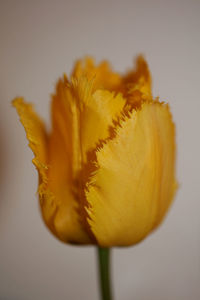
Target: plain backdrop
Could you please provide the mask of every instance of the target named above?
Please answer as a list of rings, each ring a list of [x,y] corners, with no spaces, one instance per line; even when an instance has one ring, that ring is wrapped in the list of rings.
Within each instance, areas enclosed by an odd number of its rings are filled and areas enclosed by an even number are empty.
[[[49,126],[49,105],[50,95],[54,90],[56,80],[65,72],[69,74],[76,59],[87,54],[93,55],[98,62],[105,58],[109,60],[117,71],[123,72],[132,66],[134,57],[139,53],[143,53],[147,59],[153,76],[153,94],[170,103],[177,129],[177,175],[180,185],[174,204],[163,225],[138,246],[113,250],[113,277],[115,300],[200,300],[200,159],[200,16],[200,0],[178,1],[147,1],[94,1],[58,1],[0,0],[0,193],[0,300],[78,300],[82,299],[91,300],[98,299],[98,290],[96,268],[96,249],[92,247],[78,247],[63,244],[54,238],[45,227],[40,215],[36,193],[37,187],[37,173],[31,162],[33,156],[15,110],[11,106],[10,101],[16,96],[24,96],[27,101],[33,102],[37,110]]]

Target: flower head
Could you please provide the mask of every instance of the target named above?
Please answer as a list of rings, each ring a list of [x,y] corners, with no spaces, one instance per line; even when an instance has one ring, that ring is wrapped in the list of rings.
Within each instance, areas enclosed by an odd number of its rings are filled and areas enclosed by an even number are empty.
[[[147,64],[142,56],[138,56],[136,63],[136,69],[123,76],[113,72],[107,62],[103,62],[98,65],[90,58],[78,61],[69,80],[66,75],[58,81],[55,93],[52,97],[51,112],[52,128],[50,133],[47,132],[43,123],[34,111],[31,105],[26,103],[22,98],[17,98],[12,102],[16,108],[26,132],[30,147],[35,155],[33,162],[39,172],[39,184],[38,191],[43,219],[54,235],[64,242],[83,244],[98,244],[104,247],[132,245],[142,240],[160,224],[169,208],[176,190],[175,169],[175,133],[169,106],[152,97],[151,88],[151,78]]]

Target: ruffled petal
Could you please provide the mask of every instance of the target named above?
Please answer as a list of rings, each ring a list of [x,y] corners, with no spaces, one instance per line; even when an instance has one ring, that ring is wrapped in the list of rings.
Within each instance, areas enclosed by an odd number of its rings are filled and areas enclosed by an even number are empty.
[[[92,173],[95,169],[96,155],[96,149],[106,140],[112,138],[113,134],[112,130],[115,122],[117,121],[123,110],[126,103],[126,101],[120,93],[116,95],[112,92],[101,90],[96,90],[94,93],[93,81],[88,81],[88,78],[83,77],[78,80],[73,79],[72,84],[68,87],[71,94],[74,98],[75,103],[76,129],[73,134],[73,139],[77,139],[71,144],[74,144],[76,149],[80,155],[80,168],[75,177],[78,185],[77,189],[78,193],[79,210],[82,222],[93,240],[93,237],[87,223],[87,215],[84,207],[87,205],[85,198],[85,193],[84,189]]]
[[[121,94],[117,94],[104,90],[98,90],[94,91],[93,86],[93,81],[89,81],[85,78],[78,80],[73,80],[72,89],[72,93],[75,95],[77,107],[79,114],[79,123],[80,135],[82,158],[85,164],[88,152],[96,148],[102,140],[109,138],[111,134],[110,130],[113,125],[113,122],[116,122],[125,107],[126,101]]]
[[[51,221],[56,235],[65,242],[86,244],[90,243],[90,239],[82,223],[79,211],[80,210],[79,195],[80,186],[78,178],[81,167],[81,163],[80,144],[79,133],[78,112],[76,104],[76,100],[70,88],[69,88],[67,79],[65,76],[63,80],[59,80],[56,90],[56,94],[52,98],[52,130],[49,141],[49,168],[48,172],[49,186],[54,195],[54,202],[56,206],[55,214],[52,216]],[[46,209],[47,213],[49,209],[47,205]]]
[[[56,207],[54,200],[54,196],[48,187],[48,177],[47,173],[48,169],[48,137],[43,123],[34,111],[31,104],[27,103],[21,98],[17,98],[13,100],[13,105],[16,109],[20,118],[20,120],[25,129],[27,138],[29,141],[29,146],[33,152],[35,156],[32,161],[36,167],[38,171],[39,175],[39,181],[38,192],[40,200],[41,207],[45,223],[53,230],[52,224],[51,223],[52,217],[55,213]]]
[[[76,62],[74,69],[72,73],[72,78],[77,78],[86,77],[90,82],[90,80],[94,80],[94,88],[97,89],[106,89],[112,91],[116,91],[120,85],[122,81],[121,76],[117,73],[113,71],[112,70],[110,64],[106,61],[102,61],[99,65],[95,65],[94,59],[91,57],[85,57],[85,58]]]
[[[32,105],[25,102],[24,102],[23,98],[15,98],[12,103],[13,105],[16,109],[20,118],[20,120],[25,129],[27,138],[29,141],[29,146],[33,152],[35,156],[32,161],[33,163],[36,167],[39,173],[40,177],[40,181],[45,182],[47,181],[46,175],[47,165],[47,135],[44,124],[33,110]]]
[[[174,127],[168,107],[169,106],[156,102],[142,104],[141,110],[133,111],[130,116],[125,118],[120,127],[118,127],[115,138],[107,142],[97,153],[97,169],[88,185],[86,193],[88,220],[89,225],[99,244],[104,247],[132,245],[140,241],[161,222],[167,211],[171,203],[176,186],[175,181],[175,169],[174,165],[175,159]]]
[[[137,57],[136,62],[136,69],[127,73],[123,78],[122,91],[123,91],[129,105],[130,105],[134,108],[140,108],[143,102],[150,101],[151,101],[152,97],[151,90],[151,75],[147,63],[142,55],[141,55]]]
[[[53,130],[51,135],[48,139],[43,122],[39,118],[33,110],[31,105],[24,102],[22,98],[18,98],[13,101],[13,104],[16,108],[26,132],[30,147],[35,155],[33,161],[39,173],[39,185],[38,190],[43,218],[50,230],[60,239],[66,242],[79,243],[89,243],[89,237],[83,229],[79,222],[79,215],[77,211],[78,206],[73,193],[70,178],[70,157],[66,143],[66,139],[61,134],[67,134],[66,128],[59,127],[60,118],[57,116],[54,121]],[[54,107],[56,115],[61,107],[62,110],[61,102],[63,99],[62,97],[58,99],[55,99],[58,110]]]
[[[110,134],[109,129],[113,121],[122,110],[125,102],[121,95],[116,96],[112,93],[104,91],[96,91],[94,94],[93,82],[84,77],[78,80],[74,78],[70,84],[65,75],[64,78],[58,82],[55,95],[53,95],[52,108],[52,131],[49,140],[49,154],[48,185],[50,190],[53,194],[52,202],[56,208],[54,213],[49,220],[51,220],[51,228],[60,239],[67,242],[82,243],[87,243],[92,241],[88,235],[83,208],[85,203],[84,186],[89,177],[92,166],[92,154],[93,148],[97,146],[101,139],[108,138]],[[49,207],[47,204],[45,211],[49,212]]]

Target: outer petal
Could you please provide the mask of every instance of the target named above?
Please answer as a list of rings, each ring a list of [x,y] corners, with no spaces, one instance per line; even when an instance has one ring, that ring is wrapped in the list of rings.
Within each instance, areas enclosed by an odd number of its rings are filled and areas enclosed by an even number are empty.
[[[48,146],[48,138],[42,121],[41,121],[33,110],[31,105],[24,102],[22,98],[18,98],[13,101],[13,105],[16,107],[22,123],[26,131],[29,142],[29,145],[35,155],[33,161],[39,173],[40,181],[38,190],[43,217],[46,224],[57,237],[66,242],[86,243],[90,240],[78,221],[77,204],[73,197],[72,197],[69,177],[67,177],[69,173],[69,167],[68,152],[64,153],[66,149],[66,144],[65,146],[66,139],[63,139],[58,128],[56,129],[56,124],[54,124],[54,129],[50,139],[50,143]],[[58,116],[58,124],[60,120]],[[53,154],[53,160],[52,157],[52,152]]]
[[[23,98],[17,98],[12,101],[14,107],[16,108],[20,118],[20,120],[25,129],[27,137],[29,141],[29,146],[33,152],[35,156],[33,160],[32,160],[38,171],[40,176],[40,180],[43,182],[46,182],[47,158],[47,136],[45,128],[43,123],[39,118],[32,108],[32,105],[24,102]]]
[[[121,127],[117,129],[116,137],[112,140],[107,142],[97,154],[97,159],[98,169],[94,175],[86,193],[86,198],[88,202],[88,208],[86,208],[89,216],[88,222],[99,244],[104,247],[119,246],[124,246],[134,244],[143,239],[154,227],[160,223],[166,213],[174,195],[175,187],[174,169],[175,155],[174,128],[168,106],[156,102],[143,104],[141,110],[135,111],[121,123]]]
[[[36,167],[38,171],[39,175],[39,184],[38,191],[43,215],[46,223],[50,223],[52,214],[53,216],[56,209],[55,204],[53,200],[53,196],[47,185],[48,179],[47,175],[48,153],[48,139],[46,131],[43,123],[37,115],[33,110],[31,104],[24,102],[23,98],[15,98],[12,105],[16,108],[20,118],[20,120],[25,129],[27,137],[29,141],[29,145],[35,156],[32,162]],[[48,210],[44,211],[42,206],[48,207]]]

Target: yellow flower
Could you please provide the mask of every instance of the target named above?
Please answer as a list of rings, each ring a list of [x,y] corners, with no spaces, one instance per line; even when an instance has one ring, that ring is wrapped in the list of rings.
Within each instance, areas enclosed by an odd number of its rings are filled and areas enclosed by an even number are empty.
[[[53,234],[66,243],[89,244],[97,244],[104,247],[133,245],[142,240],[160,224],[169,208],[176,190],[175,167],[175,131],[168,105],[152,98],[151,89],[151,78],[147,64],[142,56],[138,56],[136,63],[136,69],[123,76],[113,72],[107,62],[103,62],[96,66],[92,58],[87,58],[76,63],[70,79],[65,76],[58,81],[55,93],[52,97],[51,112],[52,126],[51,133],[47,132],[43,123],[34,111],[31,105],[26,103],[22,98],[18,98],[13,101],[26,132],[30,147],[35,155],[33,162],[39,172],[39,185],[38,190],[41,209],[44,221]]]

